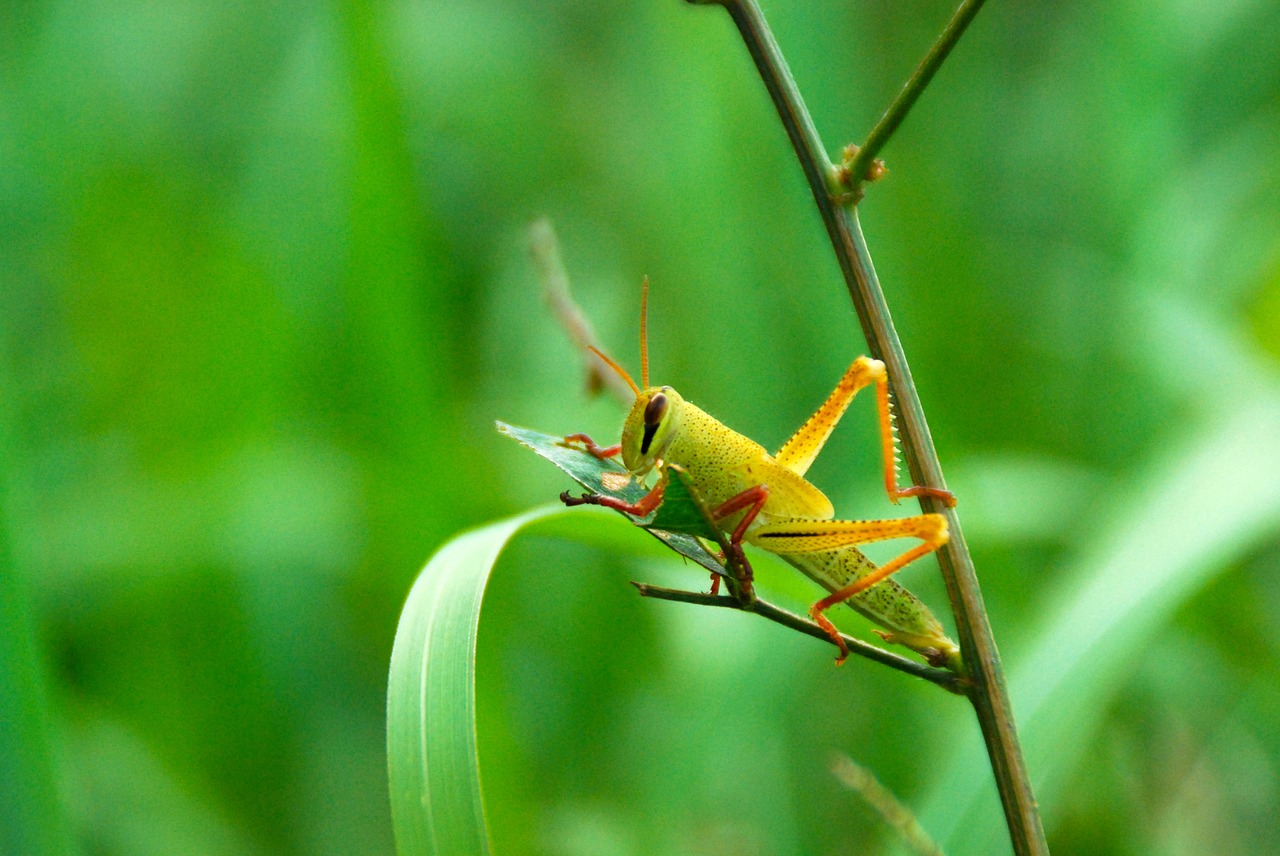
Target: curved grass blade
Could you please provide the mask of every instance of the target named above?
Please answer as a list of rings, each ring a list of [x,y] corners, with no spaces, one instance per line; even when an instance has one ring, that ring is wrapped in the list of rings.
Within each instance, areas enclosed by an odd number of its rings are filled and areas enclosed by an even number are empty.
[[[483,595],[490,573],[506,544],[525,526],[566,510],[550,505],[464,534],[447,543],[427,564],[411,590],[398,625],[389,674],[387,723],[388,767],[395,838],[400,856],[436,856],[440,854],[487,854],[489,849],[479,777],[475,723],[475,648]],[[498,423],[501,430],[553,462],[586,488],[634,502],[647,490],[615,463],[560,445],[562,439]],[[647,530],[668,546],[718,574],[724,569],[693,535],[709,525],[678,476],[670,481],[670,508],[657,514],[654,521],[680,531]]]
[[[562,510],[550,505],[467,533],[449,542],[431,558],[413,586],[401,616],[392,653],[388,687],[387,720],[388,769],[395,839],[400,856],[451,856],[455,854],[487,854],[489,850],[479,779],[475,725],[475,652],[482,597],[491,570],[508,541],[524,526]]]

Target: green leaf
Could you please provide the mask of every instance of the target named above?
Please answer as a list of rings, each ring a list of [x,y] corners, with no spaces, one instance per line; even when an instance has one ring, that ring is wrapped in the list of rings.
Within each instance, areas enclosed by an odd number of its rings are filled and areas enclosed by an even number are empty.
[[[688,475],[684,469],[671,465],[666,471],[668,481],[661,504],[655,512],[652,520],[641,525],[647,529],[686,534],[719,542],[724,536],[722,532],[716,529],[710,521],[710,516],[704,504],[696,497]]]
[[[388,768],[395,839],[400,856],[484,854],[489,851],[479,780],[475,723],[475,649],[483,592],[491,571],[503,548],[522,527],[560,511],[551,505],[460,535],[432,557],[414,584],[400,618],[392,655],[388,686],[387,723]]]
[[[577,447],[565,445],[564,438],[546,434],[497,421],[496,425],[499,432],[516,440],[557,466],[577,482],[591,491],[618,498],[630,503],[636,502],[647,493],[647,488],[616,461],[611,458],[598,458]]]
[[[644,484],[614,460],[597,458],[581,449],[564,445],[564,439],[497,421],[499,432],[511,437],[554,464],[589,491],[617,498],[629,503],[635,503],[649,491]],[[707,524],[705,514],[691,493],[686,478],[680,473],[674,478],[670,478],[662,504],[647,523],[626,515],[673,550],[717,574],[723,574],[725,568],[702,545],[696,538],[718,539],[719,535]]]

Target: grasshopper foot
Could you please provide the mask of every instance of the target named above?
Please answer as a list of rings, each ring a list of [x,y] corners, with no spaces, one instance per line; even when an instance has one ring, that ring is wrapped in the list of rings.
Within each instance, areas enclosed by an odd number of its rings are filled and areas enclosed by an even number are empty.
[[[746,603],[753,603],[755,599],[754,586],[754,571],[740,544],[731,541],[725,555],[730,571],[734,574],[740,585],[742,598]]]
[[[815,607],[810,609],[810,616],[827,634],[833,643],[838,647],[840,652],[835,661],[835,665],[839,666],[843,664],[849,655],[849,650],[840,633],[825,615]]]
[[[616,456],[621,450],[620,444],[608,447],[600,447],[589,435],[582,433],[567,435],[562,441],[560,445],[569,448],[580,448],[598,459],[604,460]]]
[[[560,499],[565,505],[570,507],[587,504],[596,505],[620,511],[632,516],[642,518],[650,514],[661,502],[666,482],[659,482],[652,490],[641,499],[633,504],[615,497],[592,493],[585,493],[578,497],[572,497],[567,490],[560,494]]]
[[[744,583],[751,583],[754,577],[752,568],[740,544],[730,542],[724,558],[730,565],[738,570],[738,578]]]
[[[568,490],[561,492],[559,498],[566,506],[571,507],[588,504],[601,504],[602,497],[597,494],[584,493],[579,497],[573,497]]]
[[[914,486],[898,490],[890,496],[891,501],[896,504],[899,498],[907,497],[930,496],[942,502],[946,507],[951,508],[956,506],[957,500],[953,492],[945,489],[926,486]]]

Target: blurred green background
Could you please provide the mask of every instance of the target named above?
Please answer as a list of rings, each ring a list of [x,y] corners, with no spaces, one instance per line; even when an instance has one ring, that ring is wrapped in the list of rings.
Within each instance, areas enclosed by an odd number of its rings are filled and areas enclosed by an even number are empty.
[[[385,675],[399,607],[422,562],[455,531],[553,499],[568,480],[491,429],[498,418],[548,431],[616,436],[620,407],[584,395],[580,362],[542,303],[523,232],[539,214],[555,221],[578,297],[612,350],[633,369],[639,280],[650,275],[653,376],[771,448],[781,444],[864,347],[812,201],[761,84],[724,12],[680,3],[486,0],[229,4],[27,0],[0,5],[0,403],[4,525],[0,537],[0,845],[15,854],[379,854],[393,851],[383,749]],[[1055,852],[1257,854],[1280,837],[1280,379],[1280,6],[1271,1],[1047,4],[1004,1],[986,8],[885,153],[891,173],[861,205],[863,221],[983,582]],[[834,751],[872,768],[953,852],[1004,853],[992,784],[963,701],[863,661],[834,670],[828,648],[747,616],[639,600],[628,578],[699,587],[705,578],[627,527],[570,515],[519,540],[497,570],[483,616],[479,670],[481,767],[498,854],[893,853],[897,839],[827,772]],[[865,134],[952,11],[950,3],[815,2],[764,6],[831,151]],[[845,517],[894,514],[879,487],[872,406],[858,402],[810,474]],[[798,608],[819,594],[784,568],[760,562],[765,593]],[[945,612],[933,561],[922,561],[901,579]]]

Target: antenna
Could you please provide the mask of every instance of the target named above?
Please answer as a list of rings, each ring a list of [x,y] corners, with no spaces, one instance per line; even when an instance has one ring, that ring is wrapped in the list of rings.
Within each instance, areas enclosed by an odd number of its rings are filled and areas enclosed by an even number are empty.
[[[616,361],[593,345],[588,345],[587,349],[603,361],[620,376],[629,386],[638,398],[641,391],[631,377]]]
[[[646,389],[649,385],[649,365],[647,335],[647,302],[649,286],[649,280],[646,274],[643,280],[642,291],[640,327],[640,347],[642,383]]]

